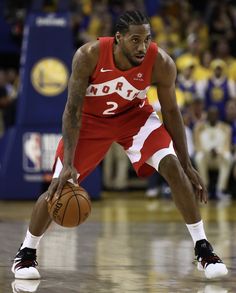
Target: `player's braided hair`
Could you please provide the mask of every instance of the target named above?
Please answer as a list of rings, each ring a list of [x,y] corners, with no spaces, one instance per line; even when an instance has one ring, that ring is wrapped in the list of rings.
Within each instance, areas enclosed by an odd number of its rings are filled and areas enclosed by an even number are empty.
[[[129,25],[137,25],[146,24],[150,24],[149,20],[144,14],[137,10],[132,10],[134,11],[128,11],[121,15],[116,25],[116,31],[118,31],[121,33],[126,33],[129,29]]]

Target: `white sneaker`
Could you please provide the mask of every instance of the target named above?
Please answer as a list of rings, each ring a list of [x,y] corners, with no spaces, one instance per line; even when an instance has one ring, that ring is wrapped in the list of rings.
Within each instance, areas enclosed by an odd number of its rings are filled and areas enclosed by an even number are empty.
[[[215,254],[211,245],[207,240],[203,239],[196,242],[195,248],[195,252],[196,258],[198,262],[197,268],[201,271],[204,271],[207,279],[211,279],[225,276],[228,272],[226,266],[219,257]]]
[[[29,279],[27,280],[34,279],[40,279],[40,275],[36,267],[38,264],[36,258],[37,258],[36,253],[36,249],[33,249],[25,247],[25,248],[19,250],[15,257],[13,264],[11,269],[14,274],[16,279]]]
[[[23,280],[15,279],[11,284],[13,293],[19,293],[23,291],[26,292],[36,292],[40,283],[40,280]]]

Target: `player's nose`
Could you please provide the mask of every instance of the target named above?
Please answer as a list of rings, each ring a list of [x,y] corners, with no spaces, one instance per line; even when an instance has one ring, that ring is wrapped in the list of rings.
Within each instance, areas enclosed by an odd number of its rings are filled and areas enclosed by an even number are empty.
[[[139,43],[138,48],[138,53],[141,54],[145,54],[147,49],[146,50],[146,46],[145,43]]]

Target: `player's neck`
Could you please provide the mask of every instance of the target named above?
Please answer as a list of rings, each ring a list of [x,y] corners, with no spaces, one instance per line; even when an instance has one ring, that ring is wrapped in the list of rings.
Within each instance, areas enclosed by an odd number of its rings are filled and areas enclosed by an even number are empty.
[[[113,50],[113,58],[114,64],[119,70],[124,71],[131,69],[133,67],[134,67],[129,61],[125,55],[122,52],[119,47],[115,44],[114,43]]]

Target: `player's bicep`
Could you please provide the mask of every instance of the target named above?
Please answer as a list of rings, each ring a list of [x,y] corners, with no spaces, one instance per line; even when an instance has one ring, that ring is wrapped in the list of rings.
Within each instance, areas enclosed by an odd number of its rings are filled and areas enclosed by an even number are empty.
[[[78,107],[83,101],[85,95],[89,80],[90,73],[90,69],[87,64],[88,62],[88,58],[85,52],[81,51],[77,51],[73,59],[72,66],[72,70],[68,85],[68,95],[67,106],[76,107]]]
[[[177,106],[175,90],[176,72],[176,67],[173,61],[164,51],[160,49],[160,51],[156,75],[156,79],[158,96],[162,109],[162,111],[171,111],[171,110],[176,108]]]
[[[162,112],[164,111],[167,112],[172,110],[178,107],[176,99],[175,89],[175,85],[171,85],[167,86],[158,86],[157,90],[158,94],[159,101],[161,106]]]

